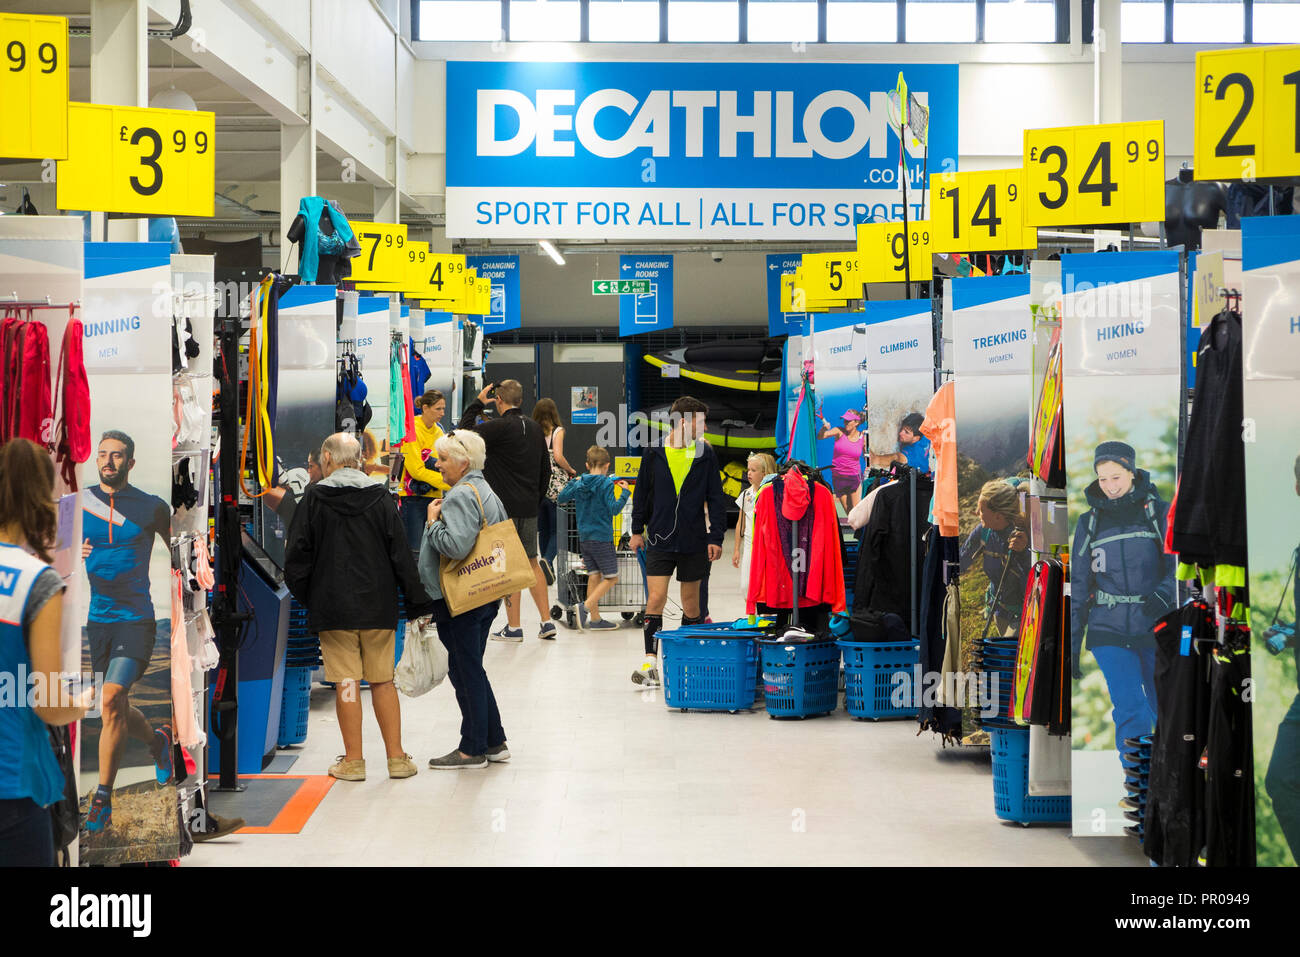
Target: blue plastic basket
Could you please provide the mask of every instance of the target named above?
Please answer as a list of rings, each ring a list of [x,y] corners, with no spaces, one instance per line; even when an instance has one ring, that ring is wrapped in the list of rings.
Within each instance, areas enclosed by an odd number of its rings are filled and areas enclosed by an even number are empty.
[[[303,742],[307,738],[310,702],[311,677],[314,670],[310,667],[287,667],[285,673],[280,720],[277,742],[278,747],[285,747]]]
[[[840,648],[832,642],[780,644],[763,642],[761,646],[761,675],[766,710],[771,718],[795,717],[799,718],[833,712],[838,706],[838,682],[840,666]]]
[[[1023,824],[1034,823],[1069,823],[1071,816],[1071,800],[1069,796],[1035,797],[1028,796],[1029,760],[1029,729],[1001,730],[990,730],[990,738],[994,783],[994,805],[997,818]]]
[[[919,662],[919,643],[850,642],[841,640],[836,643],[843,652],[846,681],[845,694],[846,709],[854,718],[873,719],[916,717],[918,710],[914,702],[921,689],[914,687],[914,668]],[[903,704],[896,703],[895,692],[901,688],[912,692],[902,696]]]
[[[758,669],[758,658],[753,633],[685,628],[658,633],[662,658],[662,676],[666,706],[682,710],[734,712],[753,708]]]

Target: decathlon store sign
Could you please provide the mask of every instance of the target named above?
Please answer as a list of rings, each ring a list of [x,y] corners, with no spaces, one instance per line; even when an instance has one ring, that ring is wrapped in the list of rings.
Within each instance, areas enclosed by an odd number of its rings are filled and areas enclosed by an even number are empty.
[[[902,219],[898,140],[888,125],[888,96],[900,73],[898,65],[811,63],[447,63],[447,234],[455,238],[545,238],[854,240],[854,221]],[[910,90],[930,108],[929,171],[955,168],[957,153],[957,65],[908,65],[905,74]],[[910,217],[919,218],[923,158],[909,155]]]

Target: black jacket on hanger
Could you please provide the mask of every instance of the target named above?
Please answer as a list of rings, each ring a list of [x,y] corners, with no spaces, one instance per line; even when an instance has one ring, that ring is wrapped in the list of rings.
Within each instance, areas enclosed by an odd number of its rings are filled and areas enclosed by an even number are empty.
[[[1247,566],[1246,533],[1246,496],[1243,430],[1242,332],[1240,315],[1225,308],[1204,331],[1198,351],[1196,382],[1173,523],[1172,545],[1182,561],[1193,564]]]
[[[905,473],[899,481],[878,491],[873,509],[859,549],[854,594],[854,605],[882,613],[896,613],[911,629],[913,603],[911,570],[913,534],[917,544],[915,569],[918,592],[921,584],[925,553],[924,535],[929,526],[928,505],[933,493],[933,480],[919,473],[916,477],[916,502],[913,506],[909,479]]]

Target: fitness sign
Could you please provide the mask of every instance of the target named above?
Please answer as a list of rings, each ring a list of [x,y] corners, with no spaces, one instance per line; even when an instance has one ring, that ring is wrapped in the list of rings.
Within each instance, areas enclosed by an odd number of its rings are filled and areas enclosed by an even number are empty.
[[[744,239],[785,240],[850,239],[856,221],[902,219],[898,138],[889,127],[888,99],[900,67],[880,64],[540,63],[451,62],[447,63],[447,235],[454,238]],[[955,167],[957,152],[957,65],[908,65],[910,89],[932,109],[928,153],[930,169]],[[909,183],[916,191],[908,217],[920,220],[925,157],[918,153],[907,160]]]

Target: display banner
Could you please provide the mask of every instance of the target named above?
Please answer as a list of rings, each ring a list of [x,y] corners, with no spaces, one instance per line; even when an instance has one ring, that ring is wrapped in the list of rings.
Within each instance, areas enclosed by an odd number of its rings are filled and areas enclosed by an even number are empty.
[[[522,327],[522,302],[520,288],[520,260],[518,256],[466,256],[467,267],[475,269],[478,277],[491,279],[490,308],[480,323],[485,334],[512,330]]]
[[[84,298],[85,353],[91,408],[92,458],[80,469],[84,606],[77,621],[85,623],[81,672],[97,681],[100,707],[80,722],[80,864],[84,866],[163,861],[180,856],[179,809],[176,786],[159,784],[164,727],[173,726],[170,640],[173,611],[171,595],[172,387],[171,345],[173,308],[170,245],[158,243],[86,243]]]
[[[1017,636],[1032,558],[1029,549],[1028,523],[1022,506],[1029,445],[1029,400],[1031,389],[1032,346],[1029,275],[951,279],[954,391],[959,511],[961,671],[973,670],[972,658],[983,638]],[[963,737],[978,733],[979,702],[955,700],[950,705],[963,709]]]
[[[1295,866],[1300,859],[1300,652],[1296,637],[1300,589],[1300,423],[1295,410],[1300,407],[1300,223],[1272,222],[1262,217],[1242,220],[1244,426],[1248,521],[1247,532],[1252,634],[1251,665],[1256,844],[1257,866]]]
[[[263,498],[264,536],[261,544],[272,560],[283,567],[287,533],[295,507],[307,487],[308,454],[317,454],[324,439],[336,430],[336,287],[332,285],[296,285],[280,296],[278,312],[279,354],[277,404],[273,425],[275,457],[283,471],[278,484]]]
[[[816,408],[812,410],[816,429],[815,466],[833,466],[833,472],[823,473],[840,499],[850,508],[860,499],[863,469],[868,454],[866,401],[868,337],[863,314],[842,312],[817,316],[811,339],[815,353]],[[797,445],[807,440],[807,425],[800,430]],[[806,408],[800,415],[801,425],[808,422]],[[797,366],[795,382],[799,383]]]
[[[868,302],[858,320],[865,323],[865,350],[860,368],[868,376],[869,424],[868,448],[871,466],[882,466],[897,462],[929,469],[929,441],[919,434],[919,424],[934,392],[934,350],[932,301],[928,299]]]
[[[454,408],[453,398],[463,375],[463,364],[459,357],[459,342],[461,334],[461,324],[457,317],[449,313],[429,310],[424,312],[424,331],[421,351],[429,368],[429,377],[424,390],[437,389],[443,393],[447,402],[447,412],[441,425],[445,431],[450,431],[454,423],[449,420]]]
[[[898,139],[888,124],[888,93],[895,88],[900,66],[880,63],[505,62],[493,61],[447,63],[447,236],[455,238],[580,238],[662,240],[738,239],[793,240],[852,239],[855,218],[902,219]],[[930,109],[928,169],[955,168],[957,159],[958,71],[956,64],[907,64],[908,89]],[[926,158],[918,150],[907,158],[908,182],[917,189],[911,218],[925,218],[919,202]]]
[[[766,259],[767,294],[769,335],[774,336],[798,334],[806,318],[806,314],[802,312],[787,312],[782,310],[781,279],[783,275],[791,274],[801,266],[802,254],[769,254]]]
[[[372,410],[372,417],[363,434],[363,452],[368,466],[374,461],[383,461],[388,445],[389,371],[389,298],[385,296],[363,296],[358,300],[354,350],[361,363],[362,376],[367,386],[367,400]]]
[[[673,327],[673,256],[669,254],[653,255],[620,255],[619,279],[649,279],[652,291],[644,294],[619,295],[619,336],[628,336]]]
[[[1156,706],[1154,621],[1177,603],[1174,559],[1162,549],[1169,505],[1175,488],[1182,384],[1181,317],[1179,251],[1073,254],[1062,258],[1062,349],[1064,364],[1064,436],[1070,534],[1071,627],[1076,678],[1072,691],[1072,825],[1075,836],[1124,836],[1126,822],[1118,802],[1124,797],[1124,770],[1118,749],[1123,741],[1152,732]]]

